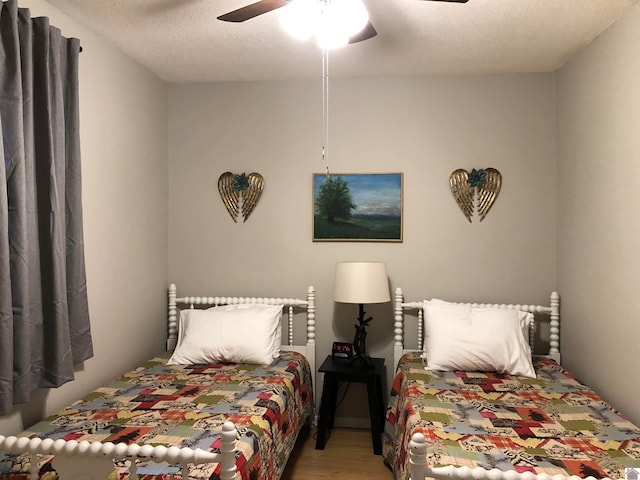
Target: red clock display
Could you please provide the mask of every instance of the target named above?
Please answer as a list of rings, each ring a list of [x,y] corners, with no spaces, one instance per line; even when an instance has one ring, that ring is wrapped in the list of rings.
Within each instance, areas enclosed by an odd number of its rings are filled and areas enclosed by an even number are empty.
[[[353,354],[353,345],[349,343],[341,342],[333,342],[332,351],[332,356],[342,358],[350,358]]]

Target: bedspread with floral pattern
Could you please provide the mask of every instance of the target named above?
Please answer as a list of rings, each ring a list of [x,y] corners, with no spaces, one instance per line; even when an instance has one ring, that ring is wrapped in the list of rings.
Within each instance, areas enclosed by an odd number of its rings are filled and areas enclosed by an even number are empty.
[[[624,418],[601,398],[555,362],[548,359],[534,360],[537,378],[518,377],[487,372],[438,372],[425,370],[419,353],[410,353],[401,358],[394,380],[388,406],[383,440],[383,454],[387,463],[393,467],[395,479],[408,479],[408,444],[413,433],[422,432],[427,440],[427,466],[431,468],[449,465],[500,469],[506,471],[601,477],[625,478],[625,468],[640,468],[640,429]]]
[[[156,357],[107,386],[98,389],[72,405],[40,422],[21,434],[25,436],[82,441],[120,442],[198,448],[218,453],[220,446],[219,433],[224,422],[233,421],[238,431],[237,449],[241,452],[237,459],[237,467],[243,480],[279,478],[297,437],[298,432],[313,410],[313,400],[310,367],[303,355],[292,352],[284,352],[269,366],[242,364],[200,365],[166,365],[169,355]],[[27,479],[28,455],[11,455],[0,453],[0,478]],[[164,463],[145,462],[138,465],[139,479],[165,480],[177,478],[181,467]],[[219,464],[205,464],[190,468],[189,479],[218,479]],[[50,457],[39,457],[40,478],[48,480],[57,477],[51,471]],[[116,463],[114,478],[128,477],[126,464]]]

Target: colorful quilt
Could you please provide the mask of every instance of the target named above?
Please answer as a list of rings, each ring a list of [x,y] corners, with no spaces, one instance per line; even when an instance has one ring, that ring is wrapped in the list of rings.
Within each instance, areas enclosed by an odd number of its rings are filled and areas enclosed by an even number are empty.
[[[500,469],[506,471],[602,477],[625,478],[625,468],[640,468],[640,429],[624,418],[592,391],[551,359],[534,360],[537,378],[518,377],[486,372],[437,372],[425,370],[419,353],[410,353],[401,358],[392,387],[383,437],[383,454],[387,463],[392,466],[396,480],[406,480],[408,476],[408,449],[410,438],[415,431],[423,433],[428,443],[427,466],[431,468],[449,465]]]
[[[300,429],[313,410],[313,400],[310,366],[302,354],[282,351],[280,358],[269,366],[242,364],[200,365],[190,366],[167,365],[169,354],[155,358],[34,426],[22,435],[81,441],[119,442],[199,448],[219,453],[220,443],[219,433],[225,420],[234,422],[239,433],[237,466],[243,480],[264,479],[279,479]],[[0,478],[27,479],[28,457],[0,453]],[[138,471],[140,480],[168,480],[180,473],[180,466],[149,462],[140,464]],[[190,468],[189,479],[218,479],[219,464],[208,464]],[[41,479],[57,478],[51,471],[50,457],[43,457],[39,460]],[[117,463],[113,478],[127,478],[126,465]]]

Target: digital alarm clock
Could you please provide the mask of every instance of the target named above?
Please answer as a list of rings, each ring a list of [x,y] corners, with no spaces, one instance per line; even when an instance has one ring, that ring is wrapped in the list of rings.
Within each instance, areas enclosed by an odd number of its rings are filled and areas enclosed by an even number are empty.
[[[332,349],[332,356],[339,358],[348,358],[352,357],[354,353],[353,350],[353,346],[351,343],[339,342],[333,342]]]

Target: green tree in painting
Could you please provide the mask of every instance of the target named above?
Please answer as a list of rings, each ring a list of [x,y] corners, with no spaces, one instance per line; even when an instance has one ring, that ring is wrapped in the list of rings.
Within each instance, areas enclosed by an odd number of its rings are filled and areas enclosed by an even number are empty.
[[[316,208],[319,214],[325,217],[329,222],[333,222],[338,218],[346,220],[351,219],[351,212],[357,206],[354,202],[347,182],[338,176],[334,176],[327,179],[325,183],[320,186],[315,202]]]

